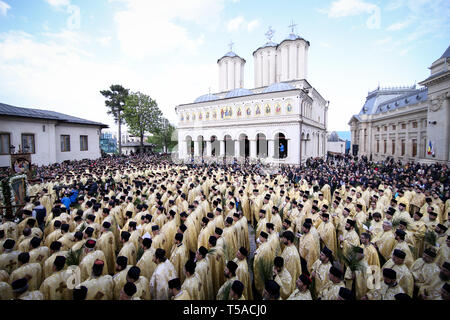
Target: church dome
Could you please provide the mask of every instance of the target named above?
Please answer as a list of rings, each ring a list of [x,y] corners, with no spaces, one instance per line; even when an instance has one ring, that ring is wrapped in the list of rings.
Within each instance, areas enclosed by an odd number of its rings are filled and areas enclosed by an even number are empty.
[[[219,98],[219,97],[213,94],[206,94],[201,96],[196,99],[195,99],[194,103],[204,102],[218,100]]]
[[[243,88],[240,88],[229,91],[226,95],[225,98],[230,98],[242,96],[252,95],[253,93],[253,92],[247,89]]]
[[[293,86],[287,83],[280,82],[278,83],[274,83],[264,89],[262,93],[267,93],[280,91],[284,91],[296,89]]]
[[[229,52],[224,55],[224,56],[217,60],[217,62],[218,62],[223,59],[227,57],[234,58],[235,58],[235,57],[240,59],[244,61],[244,63],[246,62],[245,59],[244,59],[238,55],[234,52],[233,51],[229,51]]]

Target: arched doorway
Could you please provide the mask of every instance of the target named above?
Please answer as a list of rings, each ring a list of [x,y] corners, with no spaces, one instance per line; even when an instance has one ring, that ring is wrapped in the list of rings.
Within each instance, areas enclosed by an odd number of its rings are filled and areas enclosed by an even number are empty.
[[[249,143],[248,136],[245,134],[241,134],[239,137],[239,146],[240,150],[239,151],[239,155],[246,158],[249,157],[250,153]]]
[[[261,133],[259,133],[256,138],[257,146],[257,157],[260,158],[266,158],[268,155],[268,142],[266,137],[265,134]]]
[[[219,156],[220,152],[220,142],[218,141],[216,136],[212,136],[210,142],[211,140],[211,156]]]
[[[231,137],[230,135],[225,135],[224,139],[225,143],[225,156],[232,157],[235,155],[235,145],[234,141]]]
[[[191,136],[186,136],[186,140],[185,138],[186,143],[186,147],[187,155],[192,156],[194,153],[194,143]]]
[[[274,150],[274,157],[280,159],[287,158],[288,152],[288,142],[284,134],[282,133],[278,133],[275,135]]]

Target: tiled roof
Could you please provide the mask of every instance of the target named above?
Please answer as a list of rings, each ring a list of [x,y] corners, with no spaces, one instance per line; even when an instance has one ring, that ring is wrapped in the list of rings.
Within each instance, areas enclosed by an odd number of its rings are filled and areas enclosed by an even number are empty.
[[[62,122],[71,123],[91,125],[95,125],[104,128],[108,128],[108,125],[84,119],[53,111],[36,109],[28,108],[17,107],[6,104],[0,103],[0,116],[11,116],[28,118],[45,119],[54,120]]]

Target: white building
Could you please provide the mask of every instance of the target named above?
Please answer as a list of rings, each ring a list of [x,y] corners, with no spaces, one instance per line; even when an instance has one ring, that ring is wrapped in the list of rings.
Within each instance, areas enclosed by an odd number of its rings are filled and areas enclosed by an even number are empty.
[[[30,153],[32,164],[39,165],[46,165],[67,160],[96,159],[101,156],[99,144],[101,129],[109,127],[107,125],[67,115],[52,111],[15,107],[10,105],[0,103],[0,167],[5,167],[10,166],[10,153],[14,150],[15,153]]]
[[[379,88],[369,93],[359,114],[352,116],[349,123],[352,136],[352,154],[364,155],[375,161],[381,160],[388,156],[404,162],[412,161],[429,162],[441,162],[449,164],[450,154],[450,45],[445,52],[430,66],[431,73],[428,78],[419,83],[423,88],[409,87]]]
[[[345,154],[346,146],[346,141],[340,138],[339,137],[337,133],[333,131],[328,137],[327,142],[327,152],[330,152],[336,154]]]
[[[278,44],[271,41],[274,32],[270,29],[266,34],[269,41],[253,53],[254,63],[254,89],[243,89],[244,81],[243,77],[246,60],[231,51],[218,60],[219,78],[219,92],[214,94],[206,94],[199,97],[192,103],[179,105],[175,108],[179,121],[178,126],[179,158],[185,160],[205,158],[210,161],[225,157],[229,159],[247,157],[252,159],[264,158],[266,162],[297,164],[303,162],[309,157],[323,157],[326,152],[326,137],[328,102],[307,82],[307,60],[310,43],[292,32],[289,36]]]

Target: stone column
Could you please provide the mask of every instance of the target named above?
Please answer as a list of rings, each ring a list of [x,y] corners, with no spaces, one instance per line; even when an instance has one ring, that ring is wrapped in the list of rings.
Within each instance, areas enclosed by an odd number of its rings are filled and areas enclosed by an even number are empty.
[[[275,141],[273,139],[267,140],[268,142],[268,158],[269,160],[274,158],[275,154],[275,150],[274,149],[275,145]]]
[[[206,155],[207,157],[211,157],[211,153],[212,149],[211,146],[211,142],[212,141],[208,140],[206,142]]]
[[[199,149],[200,149],[199,147],[200,141],[194,140],[194,157],[198,157],[200,154]]]
[[[255,159],[257,156],[257,140],[252,140],[254,139],[250,140],[249,139],[250,153],[250,158]]]
[[[235,156],[236,158],[240,156],[240,140],[238,139],[234,141],[235,143],[234,149],[235,153]]]
[[[219,140],[220,142],[220,152],[219,156],[222,157],[225,155],[225,141],[223,140]],[[217,150],[216,153],[217,155]]]

